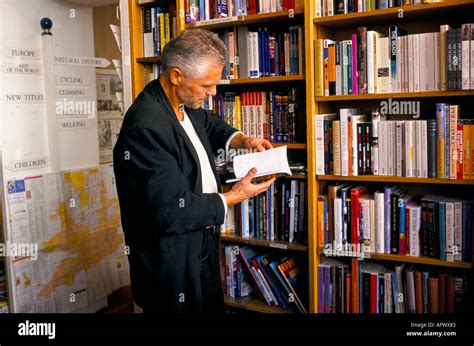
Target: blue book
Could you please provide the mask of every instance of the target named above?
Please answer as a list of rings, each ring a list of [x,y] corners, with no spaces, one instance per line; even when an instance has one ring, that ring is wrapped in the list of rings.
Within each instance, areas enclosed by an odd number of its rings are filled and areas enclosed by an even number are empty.
[[[317,268],[318,272],[318,313],[323,313],[325,312],[325,308],[324,301],[325,303],[324,294],[325,283],[324,276],[324,269],[325,265],[319,264]]]
[[[445,169],[444,178],[449,179],[450,177],[450,163],[451,159],[450,154],[450,113],[449,108],[450,108],[448,104],[446,104],[445,107],[445,140],[444,144],[445,152],[444,160],[445,164]]]
[[[398,300],[399,291],[397,277],[396,272],[391,272],[392,292],[393,297],[394,301],[395,313],[401,313],[400,304]]]
[[[394,187],[385,187],[384,192],[384,245],[386,254],[391,254],[391,217],[392,213],[391,202],[391,196],[396,188]]]
[[[259,77],[263,77],[264,75],[264,57],[263,46],[264,48],[263,39],[263,32],[260,27],[259,29],[258,27],[258,44],[259,64]]]
[[[285,290],[284,295],[288,297],[292,296],[293,292],[288,285],[288,284],[282,275],[278,268],[278,264],[282,261],[273,261],[269,263],[270,267],[274,273],[281,285],[284,289]],[[290,305],[293,306],[296,311],[305,312],[298,304],[296,299],[292,299],[294,300],[289,301]]]
[[[423,272],[422,273],[422,282],[423,302],[423,313],[429,313],[429,305],[428,288],[428,284],[429,272],[425,271]]]
[[[388,7],[388,0],[378,0],[377,9],[387,9]]]
[[[406,35],[406,31],[403,30],[398,27],[389,27],[390,50],[390,67],[391,75],[390,92],[400,92],[397,83],[397,61],[401,58],[397,56],[397,38]]]
[[[263,48],[264,54],[264,60],[265,76],[270,76],[270,63],[269,44],[269,32],[267,28],[264,28],[263,34],[264,40],[264,50]]]
[[[277,299],[278,305],[282,306],[284,308],[289,308],[288,302],[286,301],[285,297],[282,293],[278,288],[275,281],[274,280],[271,276],[266,266],[263,261],[268,255],[269,254],[266,254],[262,255],[258,255],[253,258],[257,261],[257,262],[264,277],[268,285]]]
[[[278,40],[275,39],[274,44],[274,51],[275,49],[274,55],[275,53],[274,62],[274,66],[275,76],[279,76],[280,75],[279,62],[279,49],[280,49],[278,44]]]
[[[205,20],[205,0],[199,0],[199,20],[201,21]]]

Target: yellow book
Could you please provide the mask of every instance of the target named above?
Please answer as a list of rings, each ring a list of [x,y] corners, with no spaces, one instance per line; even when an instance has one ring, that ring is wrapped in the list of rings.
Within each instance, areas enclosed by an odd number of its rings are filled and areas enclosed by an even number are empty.
[[[318,96],[324,96],[324,92],[323,69],[323,41],[322,39],[319,39],[315,40],[315,64],[314,68],[315,74],[315,95]]]
[[[159,16],[160,27],[159,31],[160,35],[160,51],[162,52],[164,47],[166,43],[165,30],[165,17],[164,13],[160,13]]]

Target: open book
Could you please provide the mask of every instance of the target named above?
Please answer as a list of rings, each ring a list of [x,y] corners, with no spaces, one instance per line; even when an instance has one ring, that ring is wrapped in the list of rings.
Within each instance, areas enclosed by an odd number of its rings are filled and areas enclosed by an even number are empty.
[[[274,176],[291,175],[291,170],[290,170],[287,158],[287,146],[283,146],[277,148],[259,152],[235,156],[233,163],[233,167],[236,178],[234,179],[229,179],[225,182],[230,183],[238,181],[245,177],[249,170],[254,167],[257,169],[257,173],[254,178],[254,180],[263,180],[267,177],[274,175]]]

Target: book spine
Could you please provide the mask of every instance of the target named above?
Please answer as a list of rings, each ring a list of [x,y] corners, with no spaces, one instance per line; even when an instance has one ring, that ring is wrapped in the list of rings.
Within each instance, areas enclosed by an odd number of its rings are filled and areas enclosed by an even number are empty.
[[[352,37],[352,45],[351,43],[352,52],[351,57],[352,55],[352,62],[351,66],[352,66],[351,70],[352,70],[351,76],[352,80],[352,90],[353,90],[352,94],[357,95],[355,94],[359,94],[358,83],[358,73],[359,75],[358,68],[358,41],[357,34],[353,34]],[[472,85],[474,85],[474,81],[471,81]]]
[[[449,25],[441,25],[440,30],[440,47],[439,51],[440,61],[440,82],[441,90],[444,91],[448,90],[448,66],[447,61],[448,49],[447,34],[450,28]]]
[[[358,94],[366,94],[368,90],[367,89],[367,27],[357,27],[357,59],[358,81]]]
[[[450,262],[454,262],[454,255],[453,251],[454,243],[454,222],[455,218],[454,211],[454,202],[446,202],[445,207],[446,205],[446,224],[445,228],[446,232],[446,245],[445,249],[446,253],[446,261]],[[442,247],[439,251],[443,251]],[[440,232],[442,229],[440,226]]]
[[[456,179],[457,175],[457,150],[456,152],[457,144],[457,140],[456,136],[457,132],[457,121],[459,112],[458,105],[450,105],[449,108],[449,155],[449,176],[445,178]]]
[[[463,123],[463,156],[464,160],[463,167],[463,179],[470,179],[471,159],[472,161],[471,154],[471,141],[470,120],[464,120]]]
[[[446,135],[445,131],[446,125],[446,104],[436,104],[437,114],[437,156],[436,154],[437,160],[437,177],[441,179],[445,178],[445,151]]]
[[[335,120],[332,124],[333,124],[333,151],[334,171],[334,175],[341,175],[341,169],[340,138],[340,122],[339,120]]]

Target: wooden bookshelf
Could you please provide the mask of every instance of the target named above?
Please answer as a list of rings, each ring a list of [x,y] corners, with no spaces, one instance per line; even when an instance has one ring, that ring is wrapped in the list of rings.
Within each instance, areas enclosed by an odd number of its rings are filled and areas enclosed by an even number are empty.
[[[403,262],[435,266],[466,269],[473,269],[473,264],[468,262],[458,262],[460,261],[451,262],[443,261],[438,259],[422,256],[418,257],[390,254],[368,253],[364,253],[365,259],[382,260],[386,261]],[[324,249],[318,249],[318,254],[324,255]],[[327,256],[329,257],[340,258],[340,256]]]
[[[293,11],[283,11],[243,16],[238,16],[221,19],[198,22],[184,25],[186,29],[188,29],[196,27],[208,30],[215,30],[238,26],[241,26],[255,24],[267,24],[267,23],[283,21],[302,18],[303,14],[303,9],[298,9]]]
[[[460,97],[470,97],[474,96],[474,90],[461,90],[459,91],[435,91],[421,92],[399,93],[390,93],[368,94],[347,95],[329,96],[316,96],[315,99],[316,102],[323,102],[346,101],[361,101],[366,100],[389,99],[404,99],[427,98],[437,98]]]
[[[251,296],[239,298],[235,298],[224,296],[224,302],[227,306],[235,308],[242,309],[255,312],[264,313],[293,313],[293,311],[281,308],[281,307],[267,305],[266,303],[257,298]]]
[[[406,22],[416,20],[418,21],[430,19],[434,16],[445,15],[447,11],[458,10],[462,10],[466,7],[474,5],[474,0],[447,0],[449,1],[428,4],[412,5],[363,12],[314,18],[313,23],[322,26],[329,28],[337,28],[337,29],[361,26],[372,26],[378,24],[386,25],[392,23],[401,21]],[[404,17],[400,18],[401,14]]]
[[[300,81],[305,80],[305,75],[290,75],[288,76],[279,76],[269,77],[249,78],[227,79],[221,80],[218,85],[220,86],[231,85],[249,85],[269,83],[278,83],[285,82]]]
[[[147,57],[137,58],[136,61],[137,63],[144,64],[155,64],[161,62],[161,56],[155,56],[153,57]]]
[[[274,148],[283,146],[287,146],[288,149],[306,149],[306,144],[304,143],[275,143],[273,142],[271,143]]]
[[[349,176],[327,175],[318,175],[317,179],[321,181],[349,181],[372,182],[385,182],[389,183],[410,184],[436,184],[459,185],[474,185],[474,180],[452,180],[448,179],[428,178],[414,178],[408,177],[386,176]]]
[[[315,175],[315,134],[314,130],[315,114],[334,113],[339,107],[338,101],[345,108],[353,107],[362,108],[366,105],[374,104],[373,100],[394,99],[417,99],[426,103],[444,102],[457,103],[454,101],[469,102],[474,95],[474,90],[442,91],[348,95],[332,96],[315,96],[315,82],[316,78],[315,55],[315,39],[336,39],[340,41],[343,36],[347,39],[347,33],[360,26],[373,27],[387,27],[391,25],[403,25],[409,22],[413,28],[417,23],[422,29],[425,24],[431,24],[433,20],[444,21],[454,27],[458,24],[471,22],[466,17],[474,12],[474,0],[447,0],[443,2],[399,7],[387,9],[315,18],[315,2],[308,0],[305,4],[305,43],[307,47],[314,47],[306,50],[306,67],[305,71],[306,81],[306,95],[312,95],[306,99],[307,122],[307,164],[309,236],[308,243],[310,255],[310,284],[312,303],[310,309],[314,312],[318,312],[318,286],[317,269],[320,261],[326,257],[323,253],[323,249],[318,249],[317,233],[318,217],[317,197],[320,195],[322,188],[332,181],[380,183],[412,184],[409,188],[415,188],[425,194],[433,193],[439,184],[443,190],[446,184],[446,194],[450,195],[449,186],[454,189],[458,184],[465,192],[465,196],[472,196],[474,189],[474,180],[457,180],[430,178],[416,178],[385,176],[351,176]],[[473,264],[465,262],[448,262],[433,258],[371,253],[365,258],[376,261],[386,261],[439,267],[448,272],[460,269],[473,270]],[[316,250],[311,252],[312,245]],[[426,32],[434,30],[426,29]]]
[[[135,3],[137,6],[146,7],[162,6],[166,6],[169,4],[170,0],[136,0]]]
[[[251,238],[244,238],[239,236],[228,234],[221,234],[221,241],[228,242],[238,243],[242,244],[258,246],[263,247],[274,248],[287,250],[304,251],[308,251],[308,246],[304,244],[286,242],[282,241],[275,240],[275,241],[259,239]]]
[[[299,173],[301,174],[293,174],[289,176],[283,177],[285,179],[306,179],[306,174],[305,174]]]

